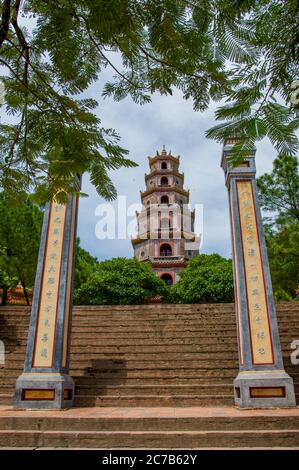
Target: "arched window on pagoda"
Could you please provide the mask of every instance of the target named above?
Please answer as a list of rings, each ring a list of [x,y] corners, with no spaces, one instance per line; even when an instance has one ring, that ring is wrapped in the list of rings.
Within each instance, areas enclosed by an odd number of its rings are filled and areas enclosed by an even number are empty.
[[[161,183],[159,183],[163,186],[168,186],[168,178],[166,177],[162,177],[161,179]]]
[[[161,198],[161,204],[169,204],[169,199],[167,195],[163,195]]]
[[[173,279],[171,275],[167,273],[163,274],[162,273],[161,279],[168,285],[172,285],[173,283]]]
[[[160,256],[172,256],[172,249],[170,245],[166,243],[164,244],[162,244],[160,248]]]
[[[162,162],[161,167],[161,169],[167,169],[167,163],[166,162]]]

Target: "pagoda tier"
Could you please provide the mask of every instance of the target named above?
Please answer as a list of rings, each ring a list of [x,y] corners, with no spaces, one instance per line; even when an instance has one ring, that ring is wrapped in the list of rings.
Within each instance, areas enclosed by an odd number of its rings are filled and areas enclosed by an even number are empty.
[[[184,174],[179,171],[180,157],[174,156],[163,147],[161,153],[157,152],[156,156],[149,158],[150,173],[145,175],[146,190],[140,193],[143,208],[141,212],[136,214],[138,226],[138,235],[132,241],[135,257],[141,261],[149,263],[153,271],[168,284],[173,284],[179,280],[179,271],[186,266],[188,259],[198,254],[198,239],[194,232],[195,213],[189,209],[189,190],[184,189]]]

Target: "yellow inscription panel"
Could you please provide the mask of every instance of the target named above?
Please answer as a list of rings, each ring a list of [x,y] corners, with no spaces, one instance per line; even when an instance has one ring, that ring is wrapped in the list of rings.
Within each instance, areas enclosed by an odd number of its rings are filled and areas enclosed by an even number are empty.
[[[249,320],[251,337],[253,364],[259,365],[266,364],[274,364],[273,354],[271,335],[263,271],[259,240],[256,221],[252,185],[250,181],[239,181],[237,183],[237,190],[243,248],[248,305]]]
[[[256,387],[252,387],[254,388],[250,388],[250,395],[252,398],[265,397],[284,397],[285,395],[285,391],[284,387],[262,387],[260,388]]]
[[[54,400],[55,398],[55,390],[51,390],[33,389],[27,389],[29,390],[24,390],[23,396],[23,400]]]
[[[33,363],[33,367],[48,368],[52,367],[56,320],[59,290],[60,270],[61,266],[63,242],[65,218],[66,216],[66,206],[53,202],[51,208],[48,229],[48,235],[43,270],[38,317],[38,322],[35,343],[35,349]]]

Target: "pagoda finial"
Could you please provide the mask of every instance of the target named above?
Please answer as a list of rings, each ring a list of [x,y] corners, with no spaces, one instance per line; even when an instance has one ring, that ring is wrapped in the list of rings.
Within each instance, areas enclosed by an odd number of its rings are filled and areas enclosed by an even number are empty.
[[[163,155],[167,155],[166,148],[165,150],[165,145],[163,145],[163,148],[161,154],[161,155],[165,156]]]

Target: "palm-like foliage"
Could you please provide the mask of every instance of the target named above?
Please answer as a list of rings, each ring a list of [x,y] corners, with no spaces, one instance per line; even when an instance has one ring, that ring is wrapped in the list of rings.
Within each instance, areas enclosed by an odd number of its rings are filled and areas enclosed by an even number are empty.
[[[0,186],[14,193],[34,190],[41,199],[45,200],[58,193],[62,197],[71,190],[74,174],[91,171],[91,179],[100,194],[108,199],[115,197],[116,191],[107,173],[111,169],[135,165],[127,157],[128,152],[119,145],[119,137],[113,129],[105,129],[95,114],[97,101],[77,98],[97,79],[104,68],[109,67],[115,72],[114,80],[104,86],[103,96],[120,100],[129,95],[136,103],[143,104],[149,102],[154,91],[171,95],[174,88],[179,88],[186,99],[192,98],[195,110],[206,110],[211,100],[227,99],[227,104],[218,109],[216,118],[227,121],[208,131],[208,136],[220,141],[227,137],[236,136],[239,141],[237,152],[247,151],[255,141],[267,135],[280,153],[293,154],[299,145],[295,133],[298,121],[289,105],[291,88],[298,56],[298,6],[295,0],[71,0],[3,0],[1,4],[0,47],[6,110],[10,119],[0,125]],[[28,31],[25,27],[26,22],[32,26]]]
[[[294,155],[298,150],[299,146],[296,131],[298,127],[299,121],[291,105],[292,85],[298,76],[298,46],[299,12],[298,2],[292,0],[280,1],[266,1],[252,2],[252,9],[249,15],[241,20],[253,33],[250,42],[259,53],[254,59],[242,64],[239,62],[231,67],[231,77],[233,85],[231,92],[226,95],[226,104],[216,111],[216,119],[226,121],[208,130],[207,136],[221,142],[228,137],[235,137],[239,142],[235,149],[236,154],[243,150],[248,150],[254,142],[267,136],[275,147],[278,153],[283,156]]]

